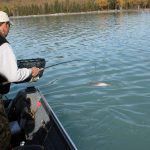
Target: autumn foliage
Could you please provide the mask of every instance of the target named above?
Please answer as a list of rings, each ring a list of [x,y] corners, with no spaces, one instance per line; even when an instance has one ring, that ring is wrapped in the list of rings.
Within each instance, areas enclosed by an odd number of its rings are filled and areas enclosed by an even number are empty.
[[[0,0],[0,10],[6,11],[10,15],[14,16],[31,15],[46,14],[59,13],[76,12],[104,10],[117,9],[121,10],[122,9],[135,9],[146,8],[150,8],[150,0]]]

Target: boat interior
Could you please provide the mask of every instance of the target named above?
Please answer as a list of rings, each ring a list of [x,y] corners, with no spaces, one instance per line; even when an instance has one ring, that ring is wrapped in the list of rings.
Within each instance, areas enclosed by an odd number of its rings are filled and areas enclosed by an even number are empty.
[[[47,102],[45,98],[41,93],[39,90],[34,87],[27,87],[26,89],[20,90],[16,96],[13,100],[9,100],[9,99],[5,101],[5,107],[9,120],[10,124],[9,122],[12,137],[11,140],[11,148],[14,150],[28,149],[28,150],[32,149],[39,150],[45,149],[43,150],[65,150],[76,149],[76,148],[74,144],[61,124],[50,106]]]

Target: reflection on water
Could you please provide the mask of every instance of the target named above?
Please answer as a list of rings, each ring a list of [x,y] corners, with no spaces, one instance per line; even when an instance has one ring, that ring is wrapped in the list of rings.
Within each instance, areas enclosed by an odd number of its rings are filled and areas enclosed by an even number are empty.
[[[18,59],[25,58],[30,58],[41,57],[45,58],[47,62],[47,66],[56,63],[78,59],[82,60],[51,67],[45,70],[43,78],[34,84],[39,87],[56,113],[60,120],[79,149],[84,150],[142,150],[147,150],[150,146],[150,102],[149,98],[150,80],[149,72],[150,60],[149,62],[150,54],[150,12],[144,13],[125,13],[90,15],[61,16],[15,19],[13,19],[14,25],[11,29],[9,40],[15,50]],[[21,87],[27,86],[23,84],[21,85],[13,85],[11,90],[14,91],[9,95],[12,95]],[[103,87],[95,86],[88,83],[100,83],[112,85]],[[28,85],[32,85],[30,82]]]

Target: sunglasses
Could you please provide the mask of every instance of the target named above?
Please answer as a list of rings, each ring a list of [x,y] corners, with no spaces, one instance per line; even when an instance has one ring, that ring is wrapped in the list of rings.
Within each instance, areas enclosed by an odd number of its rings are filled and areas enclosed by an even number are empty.
[[[9,28],[11,24],[9,23],[11,22],[6,22],[9,26]]]

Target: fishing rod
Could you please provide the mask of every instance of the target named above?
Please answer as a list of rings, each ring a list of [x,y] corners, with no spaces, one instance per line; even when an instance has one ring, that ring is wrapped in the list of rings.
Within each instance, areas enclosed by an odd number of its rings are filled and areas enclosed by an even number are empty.
[[[46,68],[42,68],[40,69],[45,69],[59,65],[72,62],[77,61],[81,61],[81,59],[76,59],[74,60],[66,61],[55,64],[50,65],[45,67]]]
[[[47,69],[51,67],[52,67],[63,64],[72,62],[77,61],[81,61],[81,59],[76,59],[74,60],[66,61],[55,64],[50,65],[43,68],[40,68],[40,71],[44,71],[42,70]],[[38,80],[40,78],[38,76],[36,77],[33,78],[33,76],[30,81],[30,82],[34,82]],[[10,84],[12,82],[7,81],[0,84],[3,85],[3,86],[7,84]],[[13,82],[16,83],[17,83],[17,82]],[[18,82],[18,83],[19,83],[20,82]]]

